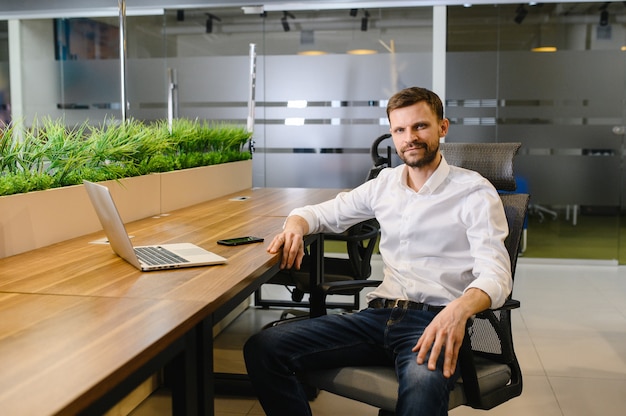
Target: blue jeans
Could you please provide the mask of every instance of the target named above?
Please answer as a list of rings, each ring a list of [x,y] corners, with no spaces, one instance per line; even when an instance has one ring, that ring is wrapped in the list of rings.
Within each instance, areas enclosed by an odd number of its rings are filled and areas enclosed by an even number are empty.
[[[312,414],[306,395],[296,377],[296,373],[313,369],[342,367],[353,365],[395,365],[399,380],[398,401],[396,411],[396,416],[425,416],[448,415],[449,393],[459,375],[458,365],[454,376],[447,380],[442,374],[443,354],[439,357],[437,371],[430,371],[425,365],[417,365],[415,352],[410,351],[434,316],[435,312],[397,308],[377,309],[369,308],[353,314],[337,314],[283,324],[263,330],[249,339],[244,347],[244,355],[249,376],[266,414],[272,416],[303,416]]]

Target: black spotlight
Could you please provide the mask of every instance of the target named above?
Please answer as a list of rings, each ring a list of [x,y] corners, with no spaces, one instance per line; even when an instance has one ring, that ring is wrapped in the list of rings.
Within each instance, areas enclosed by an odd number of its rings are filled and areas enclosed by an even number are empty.
[[[176,13],[177,19],[177,21],[184,21],[185,19],[185,14],[183,9],[178,9]]]
[[[286,32],[290,31],[290,27],[289,23],[287,19],[290,18],[295,19],[295,16],[292,14],[286,11],[283,11],[283,15],[281,18],[281,23],[284,31]]]
[[[521,24],[527,15],[529,11],[525,8],[523,4],[521,4],[517,7],[516,11],[516,15],[514,19],[514,20],[517,24]]]
[[[205,33],[212,33],[213,29],[213,20],[216,20],[221,22],[221,19],[217,16],[213,14],[209,13],[206,13],[207,17],[207,19],[205,25]]]
[[[368,29],[368,23],[370,14],[369,13],[367,10],[364,10],[364,15],[361,20],[361,31],[367,31]]]
[[[358,9],[350,9],[349,15],[352,17],[356,17],[358,13]]]
[[[602,10],[600,14],[600,18],[599,25],[602,26],[607,26],[609,22],[609,12],[606,10]]]

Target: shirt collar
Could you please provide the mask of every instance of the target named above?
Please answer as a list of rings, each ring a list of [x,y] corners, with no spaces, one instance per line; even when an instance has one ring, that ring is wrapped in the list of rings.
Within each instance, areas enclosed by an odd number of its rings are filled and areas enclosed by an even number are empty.
[[[450,171],[450,167],[442,153],[441,157],[441,161],[439,165],[420,190],[419,193],[422,194],[432,194],[445,180],[447,178]],[[407,177],[408,173],[407,170],[408,168],[405,164],[402,173],[402,179],[401,181],[403,186],[408,188],[407,181]]]

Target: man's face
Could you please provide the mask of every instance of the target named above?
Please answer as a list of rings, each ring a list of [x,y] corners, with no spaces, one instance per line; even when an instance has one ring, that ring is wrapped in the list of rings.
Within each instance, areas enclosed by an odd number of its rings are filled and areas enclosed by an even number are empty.
[[[400,158],[407,166],[421,168],[436,162],[439,146],[439,139],[446,135],[449,123],[448,119],[438,120],[426,102],[419,102],[410,106],[393,110],[389,113],[390,129],[396,150]]]

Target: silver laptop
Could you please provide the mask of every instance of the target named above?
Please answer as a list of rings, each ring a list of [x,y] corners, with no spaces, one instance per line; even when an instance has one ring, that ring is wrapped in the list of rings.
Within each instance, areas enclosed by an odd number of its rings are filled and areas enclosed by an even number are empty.
[[[107,187],[88,181],[83,182],[111,247],[115,253],[137,268],[143,271],[148,271],[178,268],[221,264],[226,263],[226,259],[216,254],[190,243],[163,244],[163,245],[133,247],[112,197]]]

